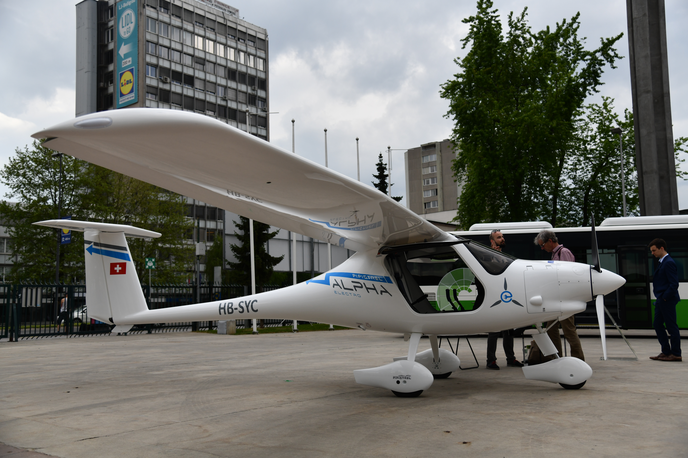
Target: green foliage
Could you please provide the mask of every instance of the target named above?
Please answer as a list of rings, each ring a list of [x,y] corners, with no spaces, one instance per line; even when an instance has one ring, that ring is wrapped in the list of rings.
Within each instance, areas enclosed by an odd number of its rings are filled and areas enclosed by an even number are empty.
[[[613,99],[603,96],[601,105],[593,104],[587,105],[577,123],[576,138],[572,145],[574,152],[564,166],[559,218],[555,221],[557,226],[590,226],[592,214],[598,223],[607,217],[623,215],[621,179],[621,164],[619,134],[610,132],[617,127],[622,127],[623,165],[625,181],[627,215],[639,215],[638,177],[635,162],[635,149],[633,115],[626,109],[623,120],[614,112]]]
[[[475,222],[522,221],[540,219],[556,219],[562,176],[575,139],[576,119],[586,97],[597,91],[604,66],[620,58],[613,46],[623,35],[601,40],[601,45],[593,51],[586,51],[578,36],[579,16],[536,33],[532,33],[526,19],[527,8],[519,15],[509,14],[507,32],[503,32],[499,17],[490,0],[478,0],[476,14],[462,21],[471,27],[463,42],[463,48],[471,47],[466,56],[455,61],[461,70],[442,86],[441,96],[449,101],[450,107],[446,116],[455,122],[451,139],[462,150],[453,164],[454,175],[464,183],[457,217],[465,229]]]
[[[129,245],[139,277],[147,275],[143,264],[146,257],[156,257],[157,265],[153,274],[157,282],[173,282],[185,277],[184,272],[192,267],[193,248],[184,244],[185,234],[193,224],[185,217],[185,201],[183,197],[142,182],[68,156],[63,155],[61,215],[75,219],[126,224],[160,232],[162,236],[151,241],[130,238]],[[57,244],[57,231],[33,225],[36,221],[58,218],[60,179],[60,160],[52,157],[53,151],[43,147],[41,142],[35,141],[32,149],[16,150],[16,154],[0,172],[0,178],[10,191],[4,197],[9,200],[0,202],[0,215],[13,242],[13,250],[18,256],[9,276],[10,281],[27,280],[45,282],[54,281]],[[79,282],[84,280],[84,245],[82,233],[72,233],[72,243],[60,246],[60,282]]]
[[[377,189],[381,192],[386,195],[388,194],[388,182],[387,165],[383,161],[383,157],[380,152],[376,167],[377,173],[372,176],[378,181],[374,182],[371,182],[374,186]],[[398,196],[391,198],[398,202],[404,197],[402,196]]]
[[[230,283],[242,285],[250,287],[251,283],[251,261],[250,244],[249,219],[242,216],[239,222],[233,222],[236,228],[235,235],[241,244],[231,244],[230,248],[237,262],[226,262],[231,269],[228,276]],[[278,234],[279,230],[271,232],[269,225],[254,221],[254,236],[255,258],[254,256],[256,279],[256,287],[268,284],[273,272],[274,268],[285,256],[275,257],[270,255],[266,250],[267,242]]]
[[[206,267],[206,275],[208,283],[212,284],[215,283],[222,283],[222,278],[215,278],[214,271],[216,266],[223,266],[223,238],[221,235],[215,237],[213,243],[206,253],[206,259],[205,263]]]

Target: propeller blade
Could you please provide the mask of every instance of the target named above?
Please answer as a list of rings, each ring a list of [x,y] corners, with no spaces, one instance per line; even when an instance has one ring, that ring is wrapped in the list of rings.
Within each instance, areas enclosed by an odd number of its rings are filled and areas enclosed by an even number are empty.
[[[605,317],[604,296],[600,294],[596,298],[596,309],[599,327],[600,333],[603,352],[603,358],[606,362],[607,358],[606,339],[605,321]]]
[[[598,244],[596,236],[594,215],[592,215],[591,226],[591,241],[592,259],[592,263],[593,267],[596,271],[601,272]]]

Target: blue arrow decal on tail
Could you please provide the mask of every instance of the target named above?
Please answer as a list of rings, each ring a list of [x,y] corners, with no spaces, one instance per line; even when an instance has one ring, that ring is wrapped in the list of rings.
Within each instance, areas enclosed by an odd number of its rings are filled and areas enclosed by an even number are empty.
[[[92,244],[86,250],[90,255],[96,254],[123,260],[126,261],[131,261],[129,254],[125,252],[120,252],[109,250],[97,248]]]

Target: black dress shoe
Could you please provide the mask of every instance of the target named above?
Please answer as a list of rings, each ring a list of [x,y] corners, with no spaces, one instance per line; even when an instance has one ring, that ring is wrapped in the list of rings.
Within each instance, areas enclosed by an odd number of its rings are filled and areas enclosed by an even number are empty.
[[[486,368],[488,369],[497,370],[501,369],[499,367],[496,363],[496,361],[491,361],[489,363],[488,361]]]
[[[507,361],[507,366],[512,367],[524,367],[524,364],[515,359],[513,360],[511,360]]]

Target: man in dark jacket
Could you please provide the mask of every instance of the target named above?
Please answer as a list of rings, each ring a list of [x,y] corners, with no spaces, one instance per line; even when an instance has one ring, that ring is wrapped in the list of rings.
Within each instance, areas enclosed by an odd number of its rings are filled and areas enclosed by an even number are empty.
[[[680,333],[677,323],[676,306],[680,299],[678,291],[678,273],[677,266],[673,259],[668,255],[666,242],[662,239],[656,238],[649,245],[651,253],[660,261],[653,274],[653,291],[656,298],[655,306],[654,327],[662,350],[659,355],[650,357],[650,359],[664,361],[682,361],[680,342]]]

